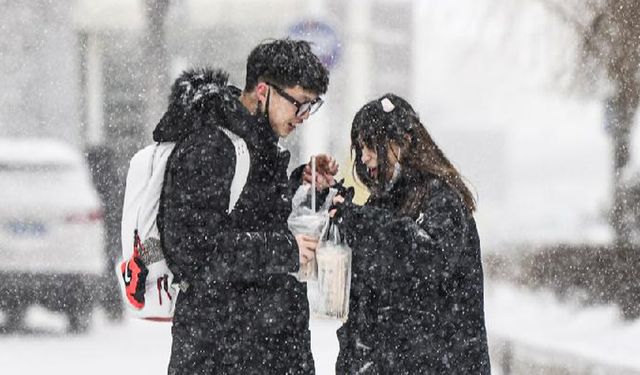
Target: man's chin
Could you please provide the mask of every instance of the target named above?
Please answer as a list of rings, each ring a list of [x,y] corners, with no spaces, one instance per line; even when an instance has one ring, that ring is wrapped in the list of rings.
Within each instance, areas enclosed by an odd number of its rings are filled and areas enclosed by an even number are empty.
[[[272,125],[271,127],[273,132],[279,137],[281,138],[285,138],[291,133],[286,129],[280,128],[276,126]]]
[[[279,135],[281,138],[285,138],[291,134],[295,131],[295,128],[291,127],[287,125],[286,127],[279,132]]]

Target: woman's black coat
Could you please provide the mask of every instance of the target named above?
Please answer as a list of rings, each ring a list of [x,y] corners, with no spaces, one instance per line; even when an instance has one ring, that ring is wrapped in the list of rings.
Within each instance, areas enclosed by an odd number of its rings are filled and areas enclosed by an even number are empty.
[[[479,239],[474,219],[459,196],[443,181],[432,176],[411,178],[401,177],[389,192],[378,198],[371,198],[364,207],[346,203],[339,211],[337,222],[353,251],[350,309],[348,320],[339,330],[340,352],[336,366],[336,374],[490,374],[490,368],[483,309],[483,279]],[[412,217],[398,215],[400,206],[410,192],[418,186],[427,186],[428,193],[419,206],[419,213]]]

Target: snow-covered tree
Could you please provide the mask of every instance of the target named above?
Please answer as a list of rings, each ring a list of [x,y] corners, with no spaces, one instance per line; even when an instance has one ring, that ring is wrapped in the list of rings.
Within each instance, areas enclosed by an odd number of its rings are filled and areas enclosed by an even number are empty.
[[[616,246],[631,244],[633,229],[633,221],[640,201],[635,202],[626,185],[625,177],[630,158],[630,136],[640,99],[640,3],[634,0],[542,0],[555,14],[561,17],[578,34],[580,61],[577,71],[580,81],[590,87],[600,87],[605,95],[605,125],[612,144],[613,156],[613,201],[610,217],[615,236]]]

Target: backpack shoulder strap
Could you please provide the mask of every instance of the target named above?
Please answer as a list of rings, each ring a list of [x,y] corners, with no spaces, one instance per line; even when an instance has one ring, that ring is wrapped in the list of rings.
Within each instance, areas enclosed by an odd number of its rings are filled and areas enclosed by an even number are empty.
[[[231,184],[229,204],[227,211],[228,214],[233,210],[244,188],[248,177],[250,166],[250,155],[245,141],[241,137],[229,130],[223,127],[219,127],[222,131],[232,142],[235,149],[236,159],[234,176]]]

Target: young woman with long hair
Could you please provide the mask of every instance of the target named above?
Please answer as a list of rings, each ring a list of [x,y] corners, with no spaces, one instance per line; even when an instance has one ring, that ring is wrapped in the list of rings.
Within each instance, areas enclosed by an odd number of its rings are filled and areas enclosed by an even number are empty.
[[[483,309],[483,276],[480,253],[480,243],[474,219],[475,199],[460,174],[433,140],[410,104],[396,95],[388,94],[368,103],[355,114],[351,131],[352,152],[354,156],[354,173],[370,192],[370,197],[364,206],[359,206],[340,196],[335,198],[334,221],[353,250],[351,292],[348,321],[339,329],[340,352],[336,366],[336,374],[490,374],[490,368]]]

